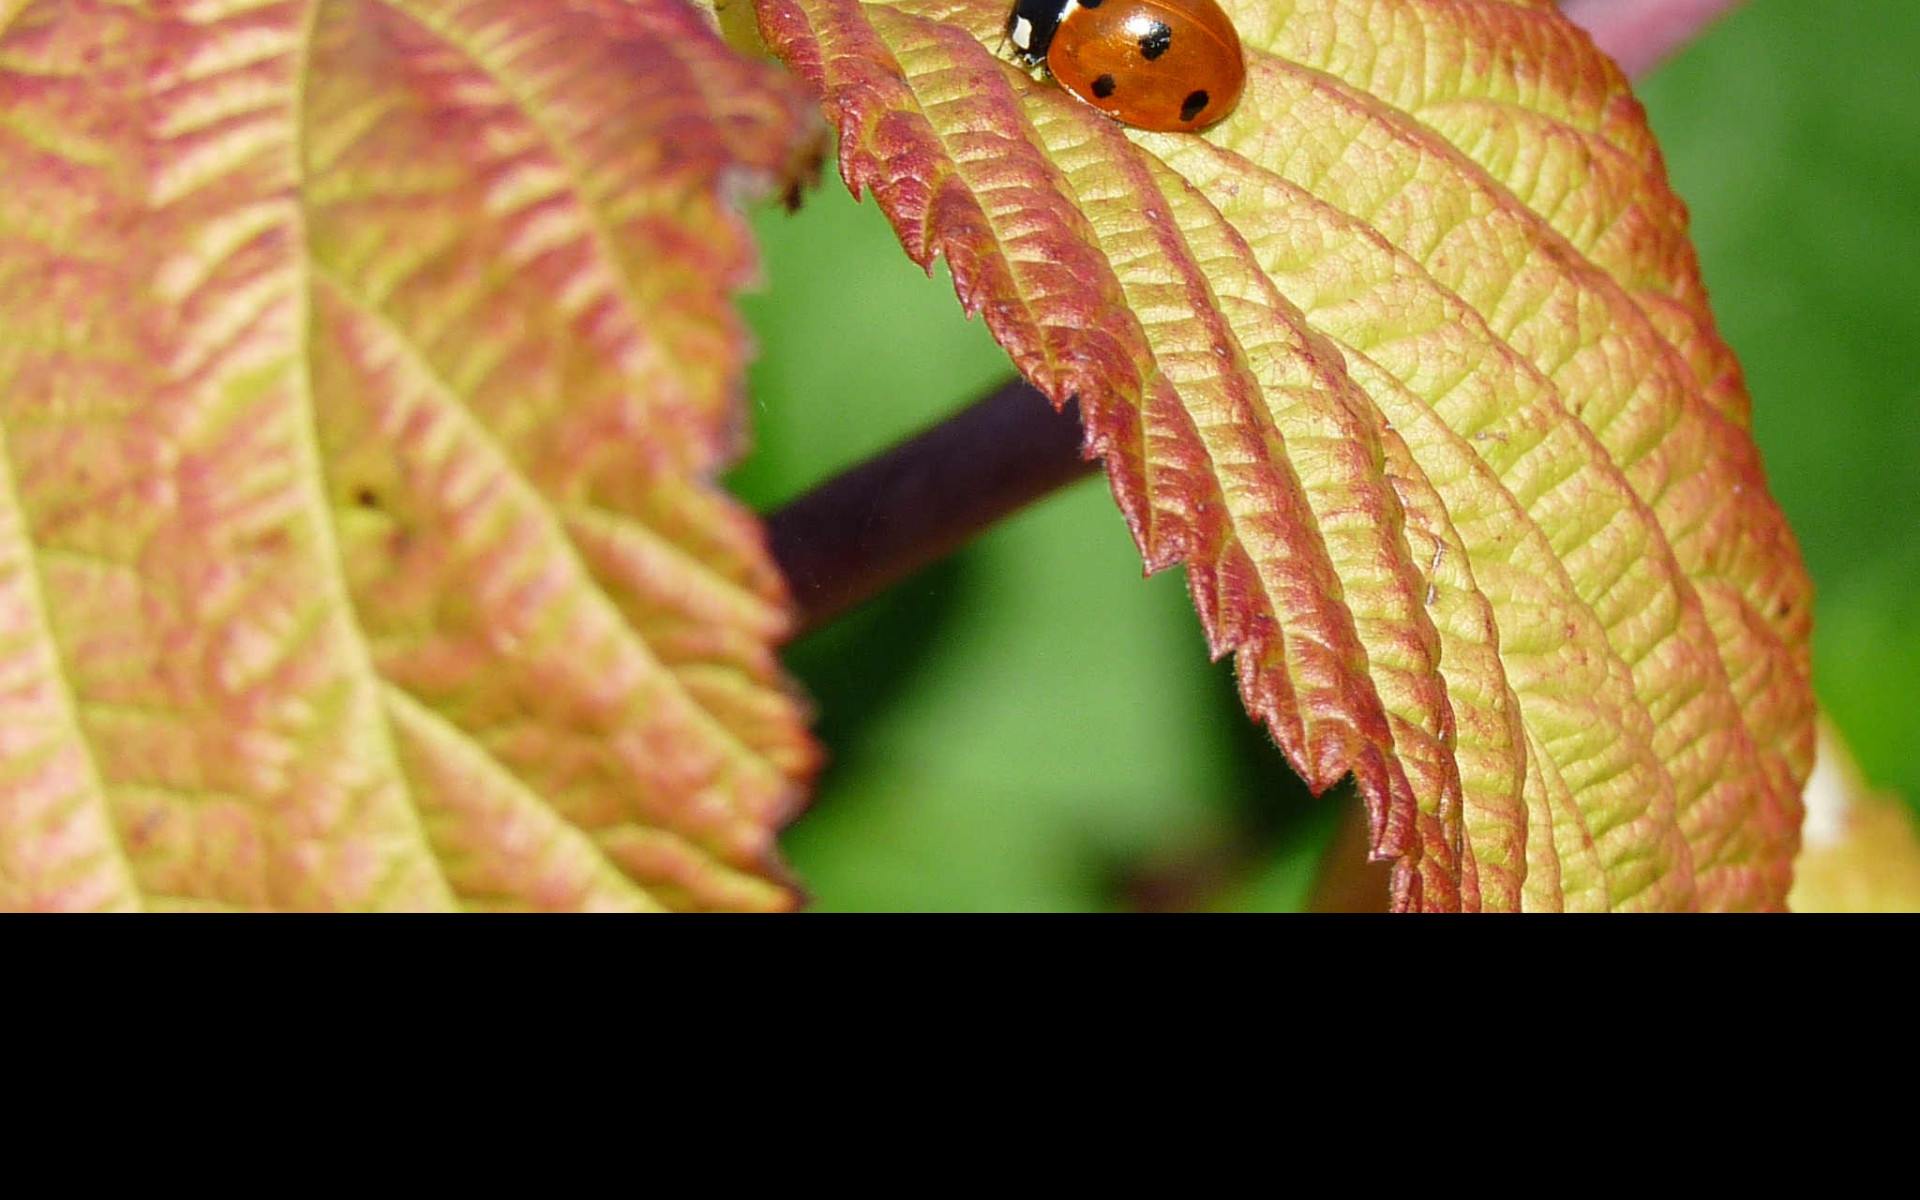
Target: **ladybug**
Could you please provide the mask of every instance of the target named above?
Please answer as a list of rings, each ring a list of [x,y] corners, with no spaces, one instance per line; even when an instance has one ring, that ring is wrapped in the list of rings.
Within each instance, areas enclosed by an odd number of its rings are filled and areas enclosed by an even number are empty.
[[[1221,119],[1236,105],[1246,77],[1241,43],[1230,19],[1213,0],[1018,0],[1006,29],[1020,61],[1030,68],[1042,64],[1074,96],[1125,124],[1154,131],[1194,131]]]

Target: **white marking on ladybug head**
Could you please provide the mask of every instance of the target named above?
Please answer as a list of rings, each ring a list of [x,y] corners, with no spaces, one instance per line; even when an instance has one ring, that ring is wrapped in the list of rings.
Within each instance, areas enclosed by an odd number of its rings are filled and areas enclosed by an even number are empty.
[[[1032,30],[1031,22],[1023,17],[1017,17],[1012,33],[1012,39],[1016,46],[1023,50],[1030,49]]]

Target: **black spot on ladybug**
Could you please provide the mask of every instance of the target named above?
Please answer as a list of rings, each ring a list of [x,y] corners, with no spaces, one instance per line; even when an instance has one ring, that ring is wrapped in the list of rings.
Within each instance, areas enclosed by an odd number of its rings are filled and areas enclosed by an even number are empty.
[[[1171,45],[1172,31],[1165,23],[1155,22],[1148,32],[1140,36],[1138,43],[1142,54],[1149,61],[1155,60],[1167,51]]]
[[[1180,116],[1183,121],[1191,121],[1209,104],[1209,94],[1204,90],[1197,90],[1190,93],[1183,102],[1180,111]]]
[[[1090,9],[1097,9],[1104,0],[1079,0],[1079,7]]]
[[[1112,95],[1116,87],[1116,82],[1112,74],[1104,74],[1097,77],[1092,83],[1092,91],[1097,98],[1105,99]]]

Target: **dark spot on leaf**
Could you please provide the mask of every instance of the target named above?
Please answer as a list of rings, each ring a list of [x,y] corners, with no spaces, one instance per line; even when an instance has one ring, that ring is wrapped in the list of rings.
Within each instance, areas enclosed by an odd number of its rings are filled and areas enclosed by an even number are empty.
[[[1208,105],[1210,98],[1206,90],[1196,90],[1188,95],[1183,102],[1180,112],[1181,121],[1191,121]]]
[[[375,492],[371,489],[363,486],[356,491],[354,498],[356,504],[363,508],[379,508],[378,498]]]
[[[1096,97],[1104,99],[1112,95],[1117,83],[1111,74],[1104,74],[1097,77],[1092,84],[1092,91]]]
[[[1170,27],[1163,23],[1155,22],[1151,29],[1139,38],[1139,47],[1144,57],[1150,61],[1157,59],[1170,48],[1172,33]]]

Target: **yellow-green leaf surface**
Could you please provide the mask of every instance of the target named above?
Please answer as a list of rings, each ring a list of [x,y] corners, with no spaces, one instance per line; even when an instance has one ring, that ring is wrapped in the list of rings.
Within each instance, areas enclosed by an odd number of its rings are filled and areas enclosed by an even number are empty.
[[[1817,762],[1805,792],[1806,821],[1789,902],[1795,912],[1920,913],[1920,835],[1910,809],[1897,795],[1875,791],[1867,782],[1837,728],[1823,716],[1819,723]]]
[[[916,262],[946,255],[965,305],[980,312],[1023,372],[1058,404],[1075,397],[1150,570],[1183,562],[1214,653],[1236,653],[1243,696],[1308,782],[1323,789],[1351,771],[1368,800],[1375,857],[1394,858],[1397,906],[1446,910],[1776,908],[1785,902],[1813,740],[1807,579],[1746,430],[1749,406],[1736,362],[1713,328],[1685,224],[1642,114],[1619,71],[1544,0],[1224,0],[1248,50],[1248,88],[1233,115],[1200,135],[1129,131],[1004,58],[1004,0],[759,0],[766,39],[820,96],[839,129],[845,181],[875,194]]]
[[[752,518],[708,483],[732,452],[743,340],[727,296],[754,268],[731,193],[787,180],[810,149],[808,104],[773,67],[738,60],[680,0],[150,0],[0,0],[0,908],[778,908],[794,901],[774,851],[774,830],[794,810],[816,755],[771,650],[789,624],[786,597]]]

